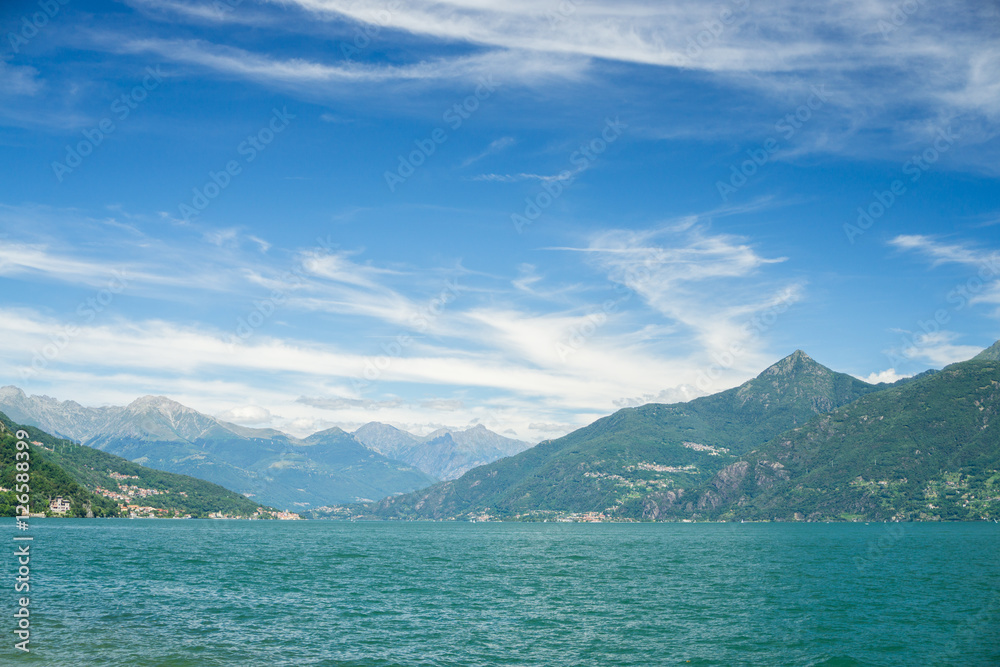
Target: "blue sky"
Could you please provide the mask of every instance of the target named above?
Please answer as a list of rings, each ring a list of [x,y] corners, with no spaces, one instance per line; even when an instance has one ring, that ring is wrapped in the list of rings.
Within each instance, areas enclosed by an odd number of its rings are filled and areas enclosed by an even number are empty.
[[[304,434],[336,424],[349,429],[375,419],[415,431],[480,424],[531,441],[555,437],[626,405],[687,399],[735,386],[799,347],[832,368],[866,378],[893,379],[964,359],[1000,338],[1000,42],[1000,11],[993,3],[850,0],[832,3],[744,0],[721,2],[264,1],[5,2],[0,10],[0,337],[0,383],[89,405],[124,404],[143,394],[161,394],[232,421]]]

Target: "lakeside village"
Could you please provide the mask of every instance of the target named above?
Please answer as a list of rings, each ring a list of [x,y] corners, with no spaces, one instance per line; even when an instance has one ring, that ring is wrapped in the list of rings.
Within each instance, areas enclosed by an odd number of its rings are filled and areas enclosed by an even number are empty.
[[[94,493],[113,500],[118,504],[123,517],[132,518],[194,518],[189,514],[185,514],[178,510],[154,507],[135,502],[136,500],[169,494],[169,490],[154,489],[141,487],[123,481],[118,483],[118,490],[111,490],[100,487],[94,488]],[[301,516],[296,513],[281,511],[269,511],[259,507],[250,517],[238,516],[217,512],[209,513],[208,519],[239,519],[260,520],[267,519],[290,520],[301,520]],[[44,513],[31,514],[30,517],[65,516],[72,510],[71,500],[60,496],[50,500],[48,512]],[[109,471],[109,476],[117,480],[139,479],[135,476],[129,476]],[[187,493],[182,491],[178,494],[187,498]]]
[[[136,498],[141,499],[170,493],[171,491],[141,487],[128,483],[128,480],[138,480],[139,476],[131,476],[109,471],[108,476],[117,481],[118,491],[98,487],[94,488],[95,493],[117,502],[124,516],[131,518],[192,518],[190,514],[182,514],[175,510],[154,507],[133,503]],[[300,514],[288,512],[271,512],[258,508],[249,519],[258,519],[273,518],[281,520],[301,520]],[[207,517],[214,519],[239,519],[244,517],[227,515],[221,512],[212,512]],[[68,502],[61,511],[53,508],[57,500],[63,500],[57,497],[50,504],[50,512],[64,514],[70,509]],[[187,498],[187,493],[182,491],[177,494]]]
[[[167,490],[151,489],[120,483],[118,492],[98,487],[93,492],[116,501],[124,518],[181,518],[186,519],[195,518],[190,514],[186,514],[174,509],[161,508],[135,503],[135,498],[143,498],[171,493]],[[236,519],[259,520],[269,519],[286,520],[302,520],[300,514],[283,511],[270,511],[259,508],[250,516],[239,516],[216,512],[209,513],[207,519]],[[50,499],[47,512],[29,514],[30,518],[57,517],[65,517],[72,509],[72,500],[60,496]],[[186,496],[186,492],[180,492],[179,495]],[[0,491],[8,490],[0,487]]]

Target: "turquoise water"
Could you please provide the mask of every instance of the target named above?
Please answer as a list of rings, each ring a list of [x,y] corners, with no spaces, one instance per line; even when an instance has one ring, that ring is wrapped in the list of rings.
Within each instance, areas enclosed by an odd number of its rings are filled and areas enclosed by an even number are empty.
[[[388,667],[392,665],[1000,665],[1000,524],[527,524],[264,522],[118,520],[33,520],[32,652],[29,657],[13,653],[13,619],[9,614],[0,664],[89,665],[320,665]],[[12,582],[2,603],[12,614],[16,600]],[[14,582],[14,556],[3,563],[6,581]],[[4,538],[13,546],[13,521],[3,520]]]

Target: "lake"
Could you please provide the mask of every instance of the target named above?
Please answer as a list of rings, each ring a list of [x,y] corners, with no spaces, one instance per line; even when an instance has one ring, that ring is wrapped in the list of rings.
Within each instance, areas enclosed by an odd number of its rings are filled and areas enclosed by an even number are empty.
[[[14,651],[14,519],[4,519],[7,628],[0,656],[2,664],[89,666],[327,665],[356,667],[494,665],[825,665],[1000,665],[1000,524],[581,524],[260,522],[193,520],[31,520],[31,654]]]

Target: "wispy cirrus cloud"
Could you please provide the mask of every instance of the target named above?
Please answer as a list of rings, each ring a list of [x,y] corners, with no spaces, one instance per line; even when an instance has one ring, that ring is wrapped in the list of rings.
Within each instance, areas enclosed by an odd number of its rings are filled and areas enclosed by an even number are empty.
[[[32,96],[40,90],[42,84],[38,78],[39,71],[33,67],[12,65],[0,58],[0,90],[4,95],[17,96]]]
[[[189,2],[182,0],[125,0],[125,3],[152,17],[162,20],[169,20],[169,17],[177,17],[199,23],[216,24],[241,24],[264,27],[273,25],[273,17],[244,0],[220,0],[211,3]]]
[[[795,0],[735,0],[719,5],[692,0],[667,3],[638,1],[542,4],[525,1],[416,0],[385,13],[381,0],[291,0],[291,4],[320,18],[367,22],[379,15],[378,24],[433,46],[445,42],[502,54],[517,54],[520,60],[546,64],[557,76],[589,81],[618,77],[621,64],[663,68],[679,78],[710,76],[722,88],[763,94],[774,107],[794,112],[814,85],[823,85],[830,95],[808,131],[796,135],[793,145],[784,146],[780,159],[815,153],[896,156],[931,139],[940,128],[952,125],[962,138],[963,151],[950,159],[993,171],[997,153],[989,142],[1000,133],[1000,49],[996,46],[995,27],[1000,11],[995,5],[967,0],[903,4],[890,0],[847,0],[803,6]],[[636,126],[635,135],[703,136],[710,124],[709,138],[775,132],[758,118],[726,116],[721,119],[699,118],[696,124],[675,121],[660,128],[653,116],[646,119],[647,129]],[[516,82],[525,72],[514,69],[505,78]]]
[[[551,6],[525,0],[482,2],[463,0],[415,0],[386,13],[379,0],[291,0],[296,5],[318,16],[335,16],[365,22],[382,12],[386,26],[413,34],[492,47],[690,69],[700,69],[719,73],[788,74],[810,72],[869,72],[881,66],[911,73],[924,72],[932,95],[951,96],[954,104],[988,111],[997,109],[997,50],[986,25],[976,25],[975,17],[996,20],[997,9],[961,0],[918,6],[901,21],[894,17],[900,6],[887,0],[855,0],[813,5],[806,11],[793,0],[773,0],[751,3],[739,0],[720,6],[690,0],[668,3],[610,1]],[[963,45],[951,42],[949,34],[961,34],[967,41]]]
[[[491,142],[484,151],[478,154],[470,157],[463,161],[462,166],[467,167],[476,162],[490,156],[498,154],[517,143],[516,139],[509,137],[502,137]]]
[[[804,285],[794,279],[776,283],[760,273],[766,266],[786,262],[786,257],[765,257],[746,239],[735,235],[711,232],[705,222],[693,217],[645,231],[611,230],[595,236],[586,247],[565,249],[586,254],[594,264],[607,272],[610,280],[631,289],[672,324],[680,326],[679,333],[685,347],[697,340],[696,349],[706,358],[727,354],[734,344],[745,347],[740,365],[753,366],[761,362],[761,342],[749,327],[754,315],[779,306],[786,308],[802,298]]]
[[[791,160],[814,154],[842,154],[894,160],[925,144],[944,126],[960,135],[962,150],[950,154],[946,163],[992,173],[998,160],[994,139],[1000,134],[1000,57],[993,30],[1000,11],[994,4],[965,0],[909,3],[905,12],[896,0],[847,0],[803,6],[796,0],[730,0],[719,5],[690,0],[667,3],[639,1],[550,4],[419,0],[388,7],[384,0],[261,0],[223,11],[177,0],[165,4],[132,0],[132,4],[158,23],[138,33],[89,31],[89,48],[120,54],[153,54],[163,61],[187,66],[176,77],[209,76],[248,81],[310,101],[350,100],[365,105],[396,91],[406,94],[462,86],[491,75],[505,85],[534,87],[556,83],[575,108],[585,108],[596,88],[618,87],[633,115],[632,137],[712,140],[775,135],[774,119],[744,112],[744,103],[694,114],[687,109],[664,120],[658,99],[647,105],[634,100],[651,68],[659,68],[671,83],[709,85],[725,95],[753,96],[757,107],[795,113],[816,85],[829,93],[822,109],[771,159]],[[363,30],[377,26],[376,50],[346,59],[335,46],[353,40],[351,28]],[[249,41],[241,31],[247,26],[272,35],[299,34],[309,45],[297,50],[269,48],[265,41]],[[552,178],[527,170],[522,173],[485,174],[484,178],[518,180]],[[197,39],[169,30],[186,21],[201,31]],[[466,168],[485,156],[476,154],[465,161]],[[26,114],[19,123],[38,122]]]
[[[967,244],[957,243],[946,243],[934,237],[925,235],[899,235],[889,240],[889,245],[900,250],[917,252],[932,260],[934,266],[950,263],[964,264],[970,266],[990,266],[1000,263],[1000,251],[975,248]]]
[[[283,58],[204,40],[151,38],[118,40],[106,35],[100,41],[111,43],[116,51],[127,53],[151,53],[169,61],[197,66],[215,73],[310,91],[320,96],[340,96],[348,94],[348,90],[336,88],[336,84],[381,84],[405,82],[466,82],[488,77],[523,83],[539,82],[555,78],[576,78],[585,64],[570,57],[562,57],[544,64],[523,58],[520,54],[510,51],[491,51],[448,58],[429,58],[406,64],[373,64],[335,59],[328,63],[304,58]],[[317,84],[325,87],[315,90]]]
[[[530,173],[504,174],[496,174],[494,173],[477,175],[472,179],[477,181],[511,183],[525,181],[530,181],[549,182],[570,180],[574,175],[583,171],[579,169],[574,172],[562,172],[558,174],[550,174],[550,175]]]
[[[925,235],[899,235],[889,241],[889,245],[897,250],[917,253],[930,261],[932,266],[939,266],[947,264],[956,264],[969,268],[969,277],[949,293],[949,299],[962,304],[988,304],[994,306],[1000,306],[1000,251],[964,243],[946,242],[934,237]],[[1000,317],[1000,307],[993,312],[995,317]]]

